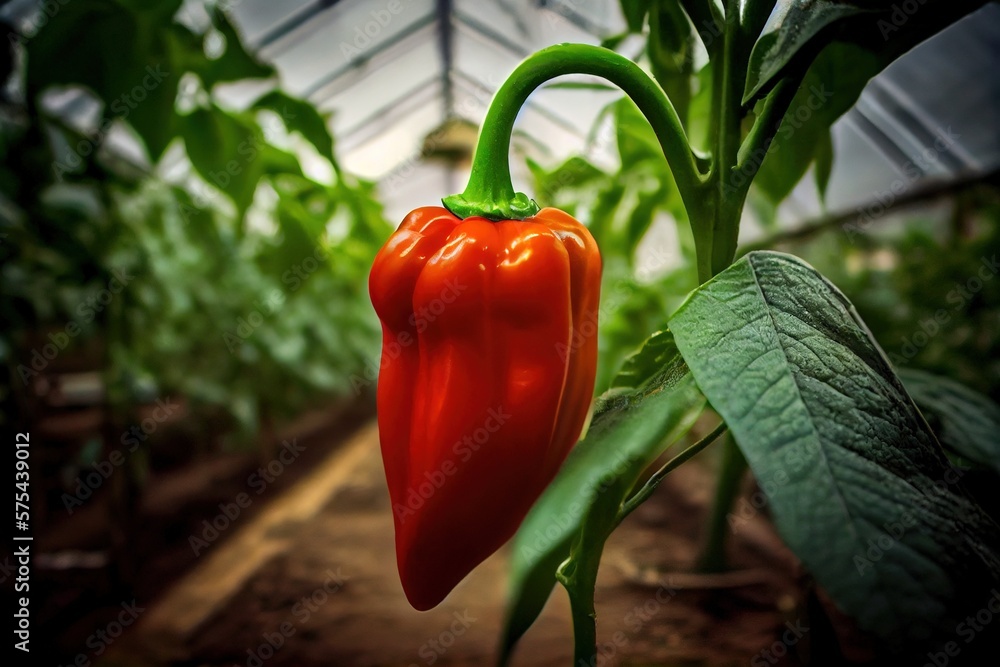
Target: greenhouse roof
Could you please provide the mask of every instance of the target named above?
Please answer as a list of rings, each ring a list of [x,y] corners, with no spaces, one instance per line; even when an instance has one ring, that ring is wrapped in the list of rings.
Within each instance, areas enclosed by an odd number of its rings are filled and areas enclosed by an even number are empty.
[[[306,97],[333,113],[332,125],[345,167],[364,176],[382,181],[419,158],[426,136],[450,119],[464,119],[478,126],[498,85],[528,53],[559,42],[596,43],[626,27],[617,2],[602,0],[400,0],[381,2],[295,0],[279,3],[262,0],[243,0],[229,4],[251,47],[277,66],[289,91]],[[853,207],[915,180],[991,170],[1000,162],[1000,78],[988,75],[1000,67],[1000,7],[989,5],[900,59],[870,83],[856,107],[834,125],[834,151],[845,159],[836,160],[826,200],[831,209]],[[580,151],[600,109],[617,96],[613,91],[549,89],[534,94],[518,121],[523,152],[549,163]],[[391,188],[389,210],[404,210],[429,191],[461,189],[462,169],[423,165],[420,177],[406,178],[405,188]],[[820,205],[807,178],[788,203],[796,217],[817,213]],[[945,151],[933,149],[942,140],[948,143]],[[626,42],[622,52],[633,56]]]

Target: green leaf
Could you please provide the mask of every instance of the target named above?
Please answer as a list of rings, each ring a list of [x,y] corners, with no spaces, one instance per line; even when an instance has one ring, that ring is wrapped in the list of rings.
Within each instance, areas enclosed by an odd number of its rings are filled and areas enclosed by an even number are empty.
[[[754,184],[774,203],[780,203],[801,179],[816,158],[821,157],[825,142],[829,142],[830,126],[854,104],[872,75],[886,65],[883,58],[854,44],[846,43],[833,43],[822,52],[810,67],[794,97],[754,180]]]
[[[711,144],[712,130],[710,126],[711,112],[712,65],[709,61],[695,74],[697,82],[697,89],[694,93],[690,103],[686,128],[690,143],[695,150],[707,152]]]
[[[914,369],[899,369],[899,375],[911,397],[933,424],[943,446],[955,454],[1000,473],[1000,407],[987,396],[951,379]]]
[[[927,0],[919,5],[919,11],[906,13],[895,0],[878,0],[870,3],[854,2],[846,0],[778,0],[774,12],[753,48],[749,61],[743,103],[747,104],[767,93],[785,72],[807,65],[809,61],[833,40],[855,43],[878,56],[882,64],[877,70],[868,73],[869,77],[917,44],[986,3],[986,0],[955,2],[951,0]],[[841,65],[848,70],[852,66],[848,60]]]
[[[663,164],[663,168],[667,170],[666,161],[662,149],[649,123],[633,101],[629,97],[624,97],[615,103],[613,109],[618,150],[623,170],[628,168],[643,160],[650,159]]]
[[[830,126],[855,103],[869,80],[902,54],[984,3],[980,0],[964,3],[929,0],[913,15],[901,14],[897,6],[881,1],[884,12],[876,17],[866,11],[857,17],[846,20],[835,41],[819,40],[797,56],[795,68],[808,68],[753,183],[775,204],[783,200],[801,178],[815,159],[826,161],[833,159],[824,152]],[[825,163],[817,168],[817,176],[824,177]],[[756,93],[744,98],[744,104],[757,97]],[[769,85],[757,91],[761,95],[771,89]],[[821,193],[825,194],[825,182],[820,179]],[[758,162],[763,156],[748,156]],[[766,41],[763,36],[757,46]],[[788,3],[783,0],[780,8]]]
[[[650,8],[651,0],[621,0],[620,4],[629,32],[634,33],[641,33],[643,29],[645,18]]]
[[[1000,530],[959,485],[931,431],[847,299],[803,261],[781,253],[752,252],[694,292],[671,320],[671,330],[702,391],[730,428],[769,501],[780,534],[838,606],[857,619],[861,627],[879,635],[893,649],[920,654],[954,638],[956,625],[983,606],[1000,574]]]
[[[633,389],[640,387],[652,378],[663,368],[673,361],[678,353],[673,335],[668,331],[660,331],[652,335],[645,343],[640,350],[627,359],[611,384],[612,389],[618,388]]]
[[[631,33],[627,31],[620,33],[605,38],[600,42],[600,46],[607,49],[616,50],[618,46],[626,40],[631,34]]]
[[[215,28],[225,41],[225,49],[219,57],[212,60],[207,60],[204,66],[198,72],[207,87],[211,88],[215,83],[238,81],[244,79],[269,78],[277,74],[272,66],[263,62],[244,48],[242,38],[226,13],[217,6],[212,13],[212,21]]]
[[[528,158],[527,164],[534,178],[534,186],[533,191],[538,202],[544,205],[553,205],[558,192],[565,188],[576,188],[607,176],[602,171],[584,158],[573,156],[550,171],[535,161]]]
[[[188,115],[178,117],[178,122],[189,159],[196,170],[205,180],[227,194],[235,204],[240,219],[252,202],[259,178],[263,172],[260,156],[262,149],[268,148],[258,127],[243,115],[231,113],[214,105],[206,109],[197,109]]]
[[[891,3],[878,2],[875,6],[858,4],[842,0],[778,0],[768,25],[753,47],[749,61],[744,103],[754,98],[811,42],[820,45],[818,37],[821,31],[837,22],[849,17],[877,11]]]
[[[745,0],[742,2],[741,33],[747,43],[745,47],[748,54],[754,43],[760,36],[778,0]]]
[[[513,541],[511,589],[502,644],[502,662],[509,658],[514,644],[524,634],[540,613],[555,583],[555,570],[568,555],[573,538],[581,530],[584,517],[610,517],[609,521],[596,526],[592,520],[586,527],[593,535],[611,531],[616,513],[641,475],[669,445],[686,433],[704,407],[704,398],[698,390],[667,331],[653,337],[649,343],[656,348],[651,358],[663,361],[649,380],[635,388],[620,388],[607,394],[599,401],[594,419],[586,436],[572,451],[555,479],[528,514]],[[644,350],[638,354],[644,358],[632,365],[645,373],[653,370],[647,360],[652,353]]]
[[[326,118],[310,103],[302,99],[294,98],[279,90],[274,90],[264,95],[254,103],[253,108],[258,109],[267,109],[276,112],[288,130],[298,132],[316,148],[320,155],[332,161],[334,160],[333,139],[328,126]]]

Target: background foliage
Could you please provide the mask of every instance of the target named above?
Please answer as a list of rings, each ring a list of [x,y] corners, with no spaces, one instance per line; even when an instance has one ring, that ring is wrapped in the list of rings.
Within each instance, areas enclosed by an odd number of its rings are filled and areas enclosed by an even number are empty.
[[[74,323],[81,331],[69,337],[74,350],[95,350],[114,403],[123,409],[150,395],[184,395],[196,413],[244,441],[266,420],[360,390],[352,378],[378,358],[378,327],[367,300],[366,277],[372,256],[392,228],[383,218],[372,185],[340,171],[325,120],[311,104],[283,94],[274,70],[245,51],[226,13],[217,9],[202,24],[179,12],[180,0],[151,3],[103,0],[65,5],[36,33],[11,46],[17,85],[9,89],[3,108],[0,183],[3,200],[3,329],[0,352],[8,368],[7,405],[13,385],[20,391],[48,364],[34,354]],[[117,274],[128,284],[106,304],[98,300]],[[74,56],[67,59],[65,45],[73,42]]]

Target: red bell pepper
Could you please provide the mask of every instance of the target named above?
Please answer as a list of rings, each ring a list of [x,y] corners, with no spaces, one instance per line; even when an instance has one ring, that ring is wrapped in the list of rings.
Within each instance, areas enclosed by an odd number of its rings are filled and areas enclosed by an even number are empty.
[[[442,207],[422,207],[411,212],[376,256],[370,277],[370,296],[383,327],[383,347],[377,397],[381,448],[395,522],[397,563],[405,595],[417,610],[435,607],[472,569],[503,545],[511,536],[579,438],[587,418],[595,382],[601,261],[598,247],[586,228],[566,213],[548,207],[523,220],[491,220],[476,216],[461,219]]]

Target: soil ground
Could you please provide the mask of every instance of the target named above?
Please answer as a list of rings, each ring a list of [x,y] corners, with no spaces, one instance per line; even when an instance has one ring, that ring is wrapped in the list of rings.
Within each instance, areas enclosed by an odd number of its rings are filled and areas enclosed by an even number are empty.
[[[509,545],[476,569],[440,606],[428,612],[413,611],[404,598],[395,569],[391,515],[374,426],[364,422],[346,438],[343,419],[335,430],[320,429],[300,439],[306,453],[196,558],[189,537],[247,487],[247,462],[219,465],[198,485],[178,480],[151,485],[146,506],[136,591],[142,609],[137,622],[99,654],[86,640],[120,607],[122,588],[110,585],[96,596],[67,585],[68,607],[89,612],[49,615],[49,631],[59,630],[59,654],[64,663],[80,653],[98,665],[144,667],[175,665],[212,667],[489,665],[495,660],[506,598]],[[763,512],[746,513],[734,524],[729,548],[734,571],[718,575],[692,574],[713,489],[711,449],[672,473],[653,496],[621,525],[605,548],[596,595],[601,665],[798,665],[864,661],[871,658],[867,643],[817,595],[794,558],[777,537]],[[572,628],[565,593],[557,586],[541,616],[518,645],[512,664],[526,666],[572,665]],[[850,647],[848,656],[837,656],[837,644]],[[191,505],[192,488],[199,487],[200,501]]]

